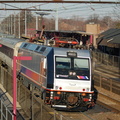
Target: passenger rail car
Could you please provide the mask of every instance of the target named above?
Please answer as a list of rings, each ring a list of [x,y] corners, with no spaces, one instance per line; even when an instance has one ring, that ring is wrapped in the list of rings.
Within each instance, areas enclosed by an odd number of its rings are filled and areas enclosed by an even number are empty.
[[[11,55],[10,56],[3,52],[2,48],[0,48],[0,54],[4,55],[4,53],[8,57],[12,64],[12,57],[15,56],[31,56],[33,60],[27,61],[17,61],[17,65],[18,79],[22,79],[27,87],[29,87],[32,83],[32,85],[40,90],[41,97],[45,102],[45,103],[49,104],[53,107],[58,108],[62,108],[68,110],[78,109],[82,109],[83,107],[87,108],[91,106],[94,101],[93,97],[94,93],[92,90],[91,68],[91,56],[88,50],[80,50],[64,48],[50,47],[32,43],[26,42],[16,41],[16,39],[14,39],[14,44],[11,48],[11,45],[7,44],[6,44],[8,48],[6,49],[11,49],[13,54]],[[6,58],[6,64],[8,64],[12,65]],[[4,43],[0,41],[0,45]]]
[[[11,69],[12,67],[12,62],[13,56],[17,56],[18,52],[17,54],[18,48],[19,48],[21,44],[24,40],[16,38],[11,38],[13,37],[9,38],[5,37],[6,38],[2,37],[0,39],[0,45],[1,43],[2,47],[0,47],[0,58],[2,63],[1,64],[6,67],[8,68],[8,65]]]

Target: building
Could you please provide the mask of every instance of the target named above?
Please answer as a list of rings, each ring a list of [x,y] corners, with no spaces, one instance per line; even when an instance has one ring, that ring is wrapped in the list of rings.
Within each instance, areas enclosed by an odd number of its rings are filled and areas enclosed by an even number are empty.
[[[93,34],[93,45],[96,49],[97,47],[96,39],[100,33],[100,24],[94,24],[94,22],[87,24],[86,25],[86,33],[90,33]]]
[[[116,29],[112,28],[113,29],[110,29],[100,34],[99,35],[97,39],[96,40],[97,46],[99,50],[105,53],[107,53],[113,55],[120,56],[120,29]]]

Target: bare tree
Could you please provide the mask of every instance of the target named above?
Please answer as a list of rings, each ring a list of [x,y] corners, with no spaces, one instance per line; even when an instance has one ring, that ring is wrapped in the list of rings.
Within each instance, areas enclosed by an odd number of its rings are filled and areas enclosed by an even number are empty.
[[[99,16],[98,14],[94,14],[90,16],[89,16],[87,20],[86,19],[86,23],[92,22],[96,24],[100,23],[99,22],[100,17]]]
[[[116,28],[120,28],[120,13],[119,15],[120,11],[120,4],[117,4],[116,2],[116,6],[115,6],[113,11],[114,17],[114,22],[115,20],[114,27]],[[117,0],[119,1],[120,1],[120,0]]]
[[[102,28],[103,27],[104,29],[108,29],[111,28],[112,18],[109,16],[104,16],[101,20],[100,24]]]

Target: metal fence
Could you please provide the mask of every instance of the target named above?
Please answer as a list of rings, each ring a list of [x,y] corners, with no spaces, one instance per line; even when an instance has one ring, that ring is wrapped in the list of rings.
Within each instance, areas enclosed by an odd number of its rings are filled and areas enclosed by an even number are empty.
[[[9,71],[8,73],[8,70],[1,66],[0,69],[0,84],[4,87],[5,91],[4,92],[1,88],[0,91],[0,118],[1,118],[0,120],[13,120],[13,111],[12,107],[13,107],[12,101],[10,101],[6,94],[9,93],[9,95],[13,96],[12,95],[12,74],[11,76],[12,70],[11,72]],[[21,114],[20,114],[18,110],[17,111],[17,120],[24,120],[24,119]]]
[[[14,117],[12,107],[8,107],[13,105],[11,104],[13,103],[11,103],[7,101],[7,102],[1,99],[0,100],[0,120],[14,120]],[[19,112],[17,109],[17,114],[16,119],[19,120],[25,120]]]
[[[93,60],[94,61],[96,65],[104,66],[103,70],[105,68],[107,69],[105,70],[110,70],[110,68],[112,72],[113,71],[119,74],[120,72],[120,56],[115,56],[99,52],[95,51],[93,51],[91,52]],[[93,79],[94,81],[94,85],[107,90],[116,94],[120,95],[120,80],[119,76],[118,78],[112,78],[106,77],[101,74],[94,71]],[[95,65],[93,70],[97,69],[96,68]]]
[[[1,99],[0,102],[0,120],[13,120],[13,114],[12,113],[7,107]]]
[[[95,59],[100,63],[105,65],[108,66],[116,67],[116,68],[120,69],[120,56],[115,56],[107,54],[101,52],[95,51],[90,52],[92,53],[93,60],[94,59]]]
[[[107,90],[113,93],[120,95],[120,81],[118,80],[106,77],[103,76],[103,75],[96,73],[95,72],[93,77],[94,83],[94,85]]]

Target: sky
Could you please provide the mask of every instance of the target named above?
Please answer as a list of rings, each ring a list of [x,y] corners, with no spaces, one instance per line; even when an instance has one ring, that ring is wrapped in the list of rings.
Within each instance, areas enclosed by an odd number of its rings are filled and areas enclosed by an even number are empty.
[[[114,11],[119,12],[120,14],[120,4],[100,4],[86,3],[80,4],[82,3],[6,3],[4,4],[0,3],[0,8],[6,9],[4,8],[8,9],[12,8],[13,9],[18,8],[22,8],[37,9],[41,9],[54,10],[58,10],[58,17],[60,18],[64,18],[69,19],[74,16],[78,16],[76,17],[87,19],[90,15],[97,14],[102,18],[102,17],[110,15],[108,16],[112,16],[110,17],[115,18],[115,14]],[[0,12],[1,19],[10,15],[11,14],[18,14],[19,11],[12,11],[4,10]],[[48,15],[44,17],[53,18],[56,16],[56,12],[52,11],[54,12],[46,12],[51,14]],[[120,0],[100,0],[103,1],[110,1],[115,2],[119,1],[120,3]],[[33,15],[36,15],[34,10]],[[97,0],[91,0],[94,1],[99,1]],[[65,0],[63,1],[67,1],[69,0]],[[78,1],[80,0],[76,0],[74,1]],[[86,0],[84,1],[88,1],[90,0]]]

